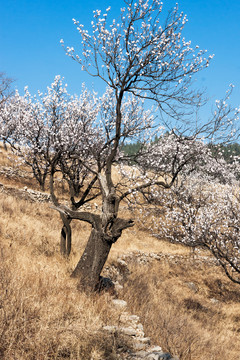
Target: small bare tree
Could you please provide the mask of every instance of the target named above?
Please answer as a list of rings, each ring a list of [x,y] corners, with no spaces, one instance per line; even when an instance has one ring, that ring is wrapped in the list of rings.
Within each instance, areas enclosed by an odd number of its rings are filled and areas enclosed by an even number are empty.
[[[13,93],[12,88],[12,84],[14,81],[13,79],[6,76],[5,73],[1,72],[0,73],[0,108],[4,107],[3,106],[3,105]]]
[[[0,73],[0,127],[1,125],[2,129],[0,132],[0,140],[3,140],[5,148],[6,148],[6,143],[7,139],[11,136],[12,132],[13,128],[12,130],[8,125],[7,130],[4,122],[4,116],[3,114],[6,104],[11,97],[13,93],[12,88],[12,83],[15,81],[11,78],[7,77],[5,73],[1,72]],[[2,128],[5,127],[5,129]]]

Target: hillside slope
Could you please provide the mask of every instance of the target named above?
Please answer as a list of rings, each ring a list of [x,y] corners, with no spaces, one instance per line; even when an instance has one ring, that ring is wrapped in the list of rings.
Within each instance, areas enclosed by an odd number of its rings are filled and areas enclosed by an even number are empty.
[[[152,238],[148,232],[135,227],[124,232],[122,238],[114,245],[103,273],[120,284],[118,292],[118,297],[127,301],[127,308],[116,308],[112,302],[112,295],[107,293],[88,296],[78,291],[75,279],[70,279],[70,275],[83,250],[90,230],[88,225],[72,222],[73,250],[69,259],[63,259],[59,254],[59,244],[61,221],[58,214],[51,209],[47,194],[37,199],[31,189],[38,190],[37,185],[25,168],[17,169],[8,158],[8,154],[1,147],[0,160],[0,295],[0,359],[37,359],[41,360],[50,359],[114,359],[133,358],[131,351],[133,345],[129,338],[117,332],[106,332],[103,327],[119,325],[122,314],[127,311],[131,314],[138,315],[144,328],[145,336],[150,337],[152,344],[159,344],[164,350],[184,360],[222,359],[235,360],[239,358],[240,350],[240,288],[227,279],[221,269],[206,253],[198,251],[190,253],[189,249]]]

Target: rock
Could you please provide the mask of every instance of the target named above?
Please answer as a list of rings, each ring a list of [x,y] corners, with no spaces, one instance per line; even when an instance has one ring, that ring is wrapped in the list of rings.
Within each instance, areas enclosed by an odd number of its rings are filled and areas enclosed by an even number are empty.
[[[143,350],[145,350],[147,346],[147,344],[141,343],[134,343],[133,346],[134,350],[138,351]]]
[[[134,354],[136,357],[136,359],[141,359],[145,358],[148,354],[148,352],[146,351],[139,351]]]
[[[150,338],[146,337],[145,338],[143,325],[140,322],[139,316],[130,314],[126,311],[124,311],[127,306],[127,302],[119,299],[112,300],[113,305],[122,310],[119,319],[118,326],[106,326],[103,329],[113,334],[117,332],[129,337],[131,340],[131,350],[122,348],[117,351],[117,358],[121,359],[130,360],[179,360],[179,359],[172,357],[170,353],[164,353],[160,346],[150,346]],[[165,259],[164,257],[154,253],[145,253],[140,251],[123,255],[117,260],[117,264],[105,268],[107,271],[107,276],[114,277],[116,289],[118,285],[122,289],[118,281],[123,281],[124,277],[129,271],[128,266],[128,262],[135,261],[139,262],[143,265],[150,261]],[[197,286],[193,283],[185,283],[194,291],[198,291]],[[171,256],[165,257],[166,257],[167,262]],[[172,260],[176,260],[174,256]],[[121,326],[119,326],[120,322]]]
[[[129,320],[135,322],[139,322],[140,320],[139,316],[135,315],[129,315],[128,318]]]
[[[170,353],[165,353],[155,352],[150,354],[145,358],[148,360],[172,360],[172,357]]]
[[[147,350],[150,352],[162,352],[162,348],[159,346],[153,346]]]
[[[122,333],[129,336],[136,336],[137,332],[136,334],[136,330],[131,327],[122,327],[118,329],[122,332],[120,333]]]
[[[127,263],[123,260],[120,258],[118,258],[117,261],[118,264],[123,267],[127,267]]]
[[[145,358],[145,359],[150,360],[159,360],[159,354],[157,353],[150,353],[152,354],[148,354]]]
[[[118,283],[120,282],[116,281],[114,282],[115,288],[115,289],[117,292],[122,290],[123,288],[123,286]]]
[[[145,330],[144,329],[142,324],[140,322],[137,326],[137,329],[141,331]]]
[[[150,338],[148,337],[145,337],[141,338],[137,338],[137,341],[140,343],[144,344],[148,344],[149,346],[150,342]],[[159,348],[161,349],[160,346]]]
[[[156,260],[160,260],[161,258],[158,254],[154,253],[150,253],[149,256],[154,259]]]
[[[122,280],[121,281],[125,279],[129,276],[130,272],[128,268],[128,266],[126,262],[121,258],[120,258],[116,260],[118,261],[117,262],[116,267],[119,275],[118,278]]]
[[[119,319],[121,323],[128,323],[129,322],[129,318],[131,315],[130,316],[128,312],[122,312],[120,316],[120,319]]]
[[[136,330],[136,336],[139,338],[144,338],[145,336],[144,331],[139,328],[138,329],[138,325],[137,326],[133,326]],[[138,324],[140,325],[141,325],[143,324]]]
[[[212,298],[210,299],[211,303],[216,304],[220,303],[218,302],[220,301],[214,298]]]
[[[125,308],[127,306],[127,302],[123,300],[115,299],[113,300],[112,301],[113,305],[115,305],[117,307],[121,308]]]
[[[101,292],[106,291],[110,293],[112,295],[116,295],[115,286],[115,285],[110,278],[100,276],[100,279],[98,284],[96,288],[96,291]]]
[[[160,354],[158,360],[161,360],[159,359],[164,360],[171,360],[172,358],[172,357],[170,353],[162,353],[164,354]]]

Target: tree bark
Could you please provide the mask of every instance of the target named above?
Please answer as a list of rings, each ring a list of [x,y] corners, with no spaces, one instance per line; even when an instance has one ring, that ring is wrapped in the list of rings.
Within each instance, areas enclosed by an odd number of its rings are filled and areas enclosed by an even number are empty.
[[[115,219],[111,225],[108,229],[103,231],[101,220],[99,217],[97,226],[93,226],[92,230],[85,249],[76,267],[71,276],[79,278],[80,282],[80,286],[82,286],[86,289],[93,291],[97,289],[100,281],[101,272],[105,264],[111,249],[112,244],[116,242],[121,235],[123,230],[127,228],[132,227],[134,224],[132,220],[127,220],[119,218]]]
[[[111,242],[105,240],[101,232],[95,229],[93,227],[85,249],[76,267],[71,276],[79,278],[80,282],[80,286],[91,291],[96,290],[100,279],[100,275],[104,265],[106,261],[111,248],[112,244]]]
[[[61,231],[60,247],[60,251],[61,255],[68,257],[70,255],[71,251],[72,239],[72,235],[70,223],[71,223],[71,219],[69,219],[65,216],[62,214],[61,213],[61,218],[64,224]]]

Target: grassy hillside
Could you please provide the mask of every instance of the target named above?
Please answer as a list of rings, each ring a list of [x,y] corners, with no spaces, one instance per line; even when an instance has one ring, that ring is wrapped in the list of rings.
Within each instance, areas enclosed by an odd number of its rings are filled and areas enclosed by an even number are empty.
[[[48,202],[35,202],[21,196],[14,190],[26,187],[37,189],[37,185],[25,169],[17,170],[14,165],[12,175],[6,174],[6,168],[12,168],[12,162],[8,158],[8,154],[1,147],[0,161],[0,247],[0,359],[10,360],[47,359],[102,359],[121,359],[121,355],[117,355],[119,346],[127,350],[129,345],[126,339],[108,334],[102,330],[103,326],[117,324],[122,310],[114,308],[110,300],[112,296],[107,293],[88,296],[78,291],[76,280],[69,277],[83,250],[90,230],[89,226],[76,221],[72,223],[73,237],[73,251],[68,261],[59,255],[59,243],[61,222],[58,214],[51,209]],[[134,227],[125,231],[122,237],[113,247],[105,271],[107,275],[115,276],[117,268],[123,288],[118,296],[128,302],[127,312],[139,315],[146,335],[151,338],[152,343],[160,345],[164,350],[176,355],[181,359],[186,360],[224,359],[235,360],[239,358],[240,350],[240,287],[230,282],[223,273],[222,269],[209,259],[207,253],[202,252],[190,253],[189,249],[155,239],[147,232]],[[120,256],[127,265],[123,269],[117,260]]]

